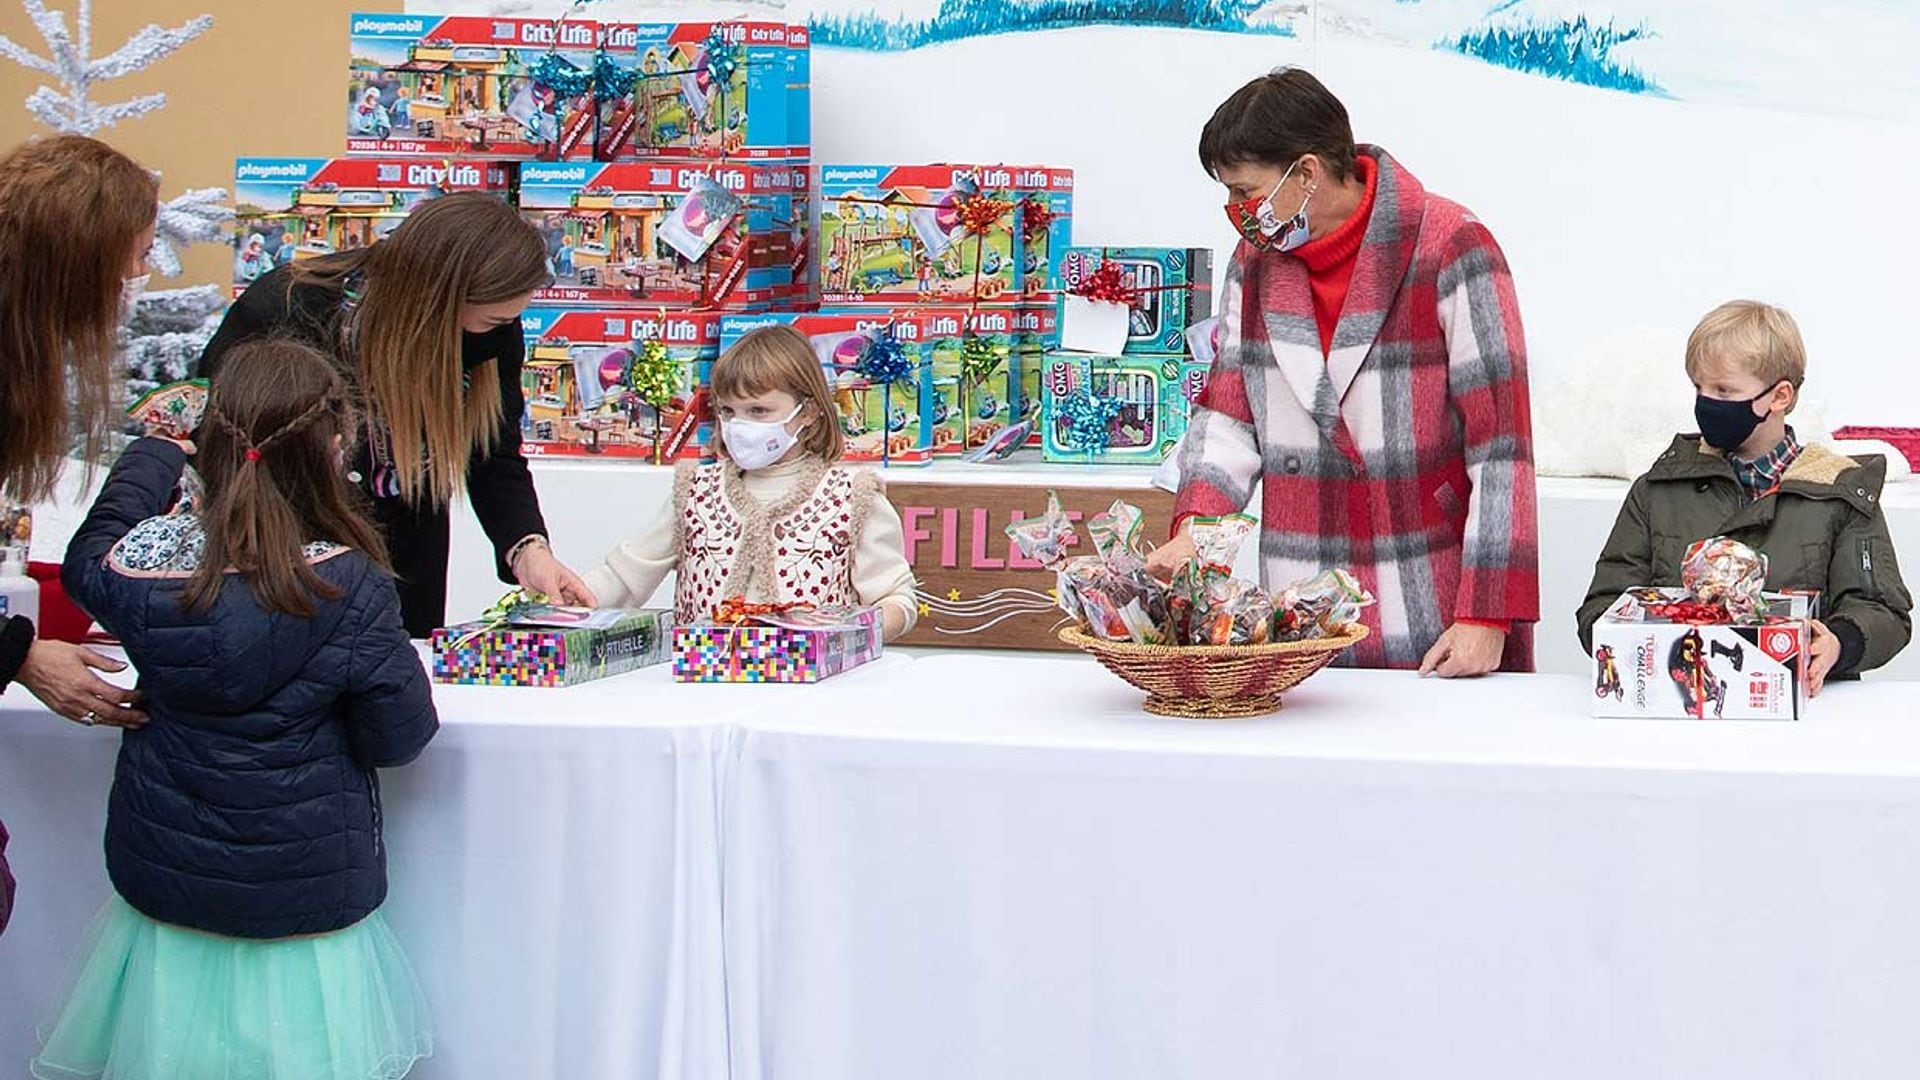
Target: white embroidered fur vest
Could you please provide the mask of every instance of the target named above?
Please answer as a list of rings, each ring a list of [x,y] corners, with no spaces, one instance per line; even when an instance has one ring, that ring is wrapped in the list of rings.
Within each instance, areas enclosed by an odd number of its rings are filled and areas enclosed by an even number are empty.
[[[729,463],[699,465],[684,462],[677,472],[675,494],[681,558],[676,574],[675,597],[676,618],[684,622],[710,617],[717,603],[736,595],[754,603],[804,603],[815,607],[857,604],[852,584],[852,559],[869,506],[880,486],[873,474],[817,464],[800,472],[787,496],[764,506],[748,492],[739,471]]]

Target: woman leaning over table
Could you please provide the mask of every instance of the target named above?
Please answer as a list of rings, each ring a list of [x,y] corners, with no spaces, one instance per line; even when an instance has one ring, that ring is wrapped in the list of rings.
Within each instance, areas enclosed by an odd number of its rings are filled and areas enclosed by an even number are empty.
[[[132,160],[94,139],[68,135],[31,140],[0,158],[0,497],[11,503],[37,504],[51,497],[75,435],[79,435],[87,461],[93,461],[121,415],[116,399],[117,332],[127,306],[145,284],[147,254],[154,237],[158,188],[156,178]],[[136,727],[146,722],[133,693],[105,682],[94,671],[119,671],[124,665],[76,644],[37,640],[32,622],[16,615],[0,625],[0,690],[17,681],[58,714],[81,723]],[[0,929],[10,915],[14,884],[3,857],[7,834],[0,825]]]
[[[1218,108],[1199,138],[1200,162],[1231,196],[1227,211],[1243,238],[1228,267],[1218,355],[1182,450],[1175,537],[1151,561],[1165,575],[1192,553],[1188,519],[1241,511],[1261,484],[1262,582],[1274,589],[1333,565],[1351,568],[1380,601],[1365,616],[1371,634],[1342,661],[1364,667],[1418,669],[1448,677],[1530,669],[1538,599],[1535,498],[1524,346],[1515,292],[1505,259],[1487,229],[1462,207],[1429,192],[1386,150],[1354,142],[1345,107],[1312,74],[1284,68],[1248,83]]]

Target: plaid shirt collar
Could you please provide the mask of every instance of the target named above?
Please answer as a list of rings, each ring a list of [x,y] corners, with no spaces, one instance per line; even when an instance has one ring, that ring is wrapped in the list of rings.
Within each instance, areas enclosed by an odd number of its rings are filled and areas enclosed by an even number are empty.
[[[1768,452],[1753,460],[1729,457],[1737,480],[1749,501],[1758,500],[1776,487],[1789,467],[1803,451],[1792,430],[1788,427],[1784,439]]]

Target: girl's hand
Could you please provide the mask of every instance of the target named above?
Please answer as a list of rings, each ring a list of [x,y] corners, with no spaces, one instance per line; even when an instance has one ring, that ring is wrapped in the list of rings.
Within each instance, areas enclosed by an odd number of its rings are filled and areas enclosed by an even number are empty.
[[[147,716],[137,708],[139,693],[115,686],[95,675],[94,670],[120,672],[128,665],[78,645],[50,640],[36,640],[15,679],[55,713],[82,724],[104,724],[125,728],[137,728],[147,724]]]
[[[567,606],[597,607],[596,599],[581,577],[558,561],[544,542],[529,545],[519,556],[512,567],[518,584],[529,591],[546,596],[556,603]]]

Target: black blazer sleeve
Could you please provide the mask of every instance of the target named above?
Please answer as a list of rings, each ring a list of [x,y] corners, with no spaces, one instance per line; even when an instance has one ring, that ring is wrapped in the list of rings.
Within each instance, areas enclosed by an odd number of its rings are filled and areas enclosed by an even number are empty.
[[[528,465],[522,454],[521,424],[525,407],[521,379],[525,348],[522,325],[517,320],[488,333],[468,338],[469,359],[482,364],[489,357],[496,362],[502,406],[502,425],[491,452],[475,452],[468,471],[468,498],[481,525],[495,549],[497,569],[501,582],[511,584],[514,579],[505,559],[512,546],[529,535],[548,535]]]

